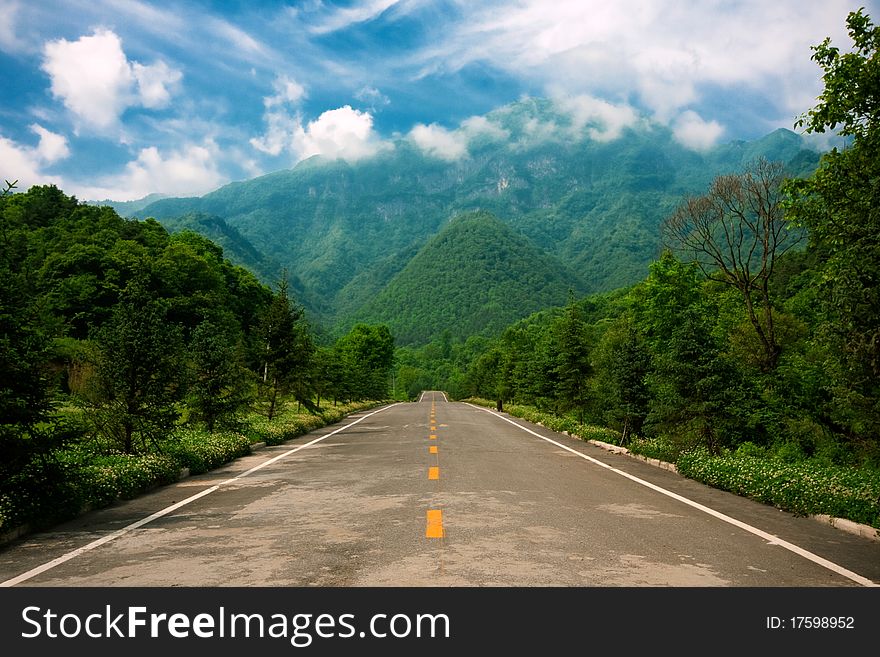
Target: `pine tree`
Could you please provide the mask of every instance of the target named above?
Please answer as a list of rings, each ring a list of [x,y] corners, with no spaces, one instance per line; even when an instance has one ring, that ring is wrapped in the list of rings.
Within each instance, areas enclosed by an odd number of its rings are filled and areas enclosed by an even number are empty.
[[[229,424],[240,410],[248,404],[251,398],[251,385],[249,373],[244,364],[239,339],[230,331],[210,321],[204,321],[195,328],[189,348],[189,352],[192,372],[187,401],[193,416],[204,423],[209,431],[213,431],[217,423]]]
[[[147,291],[143,278],[139,277],[127,286],[108,323],[96,333],[95,340],[99,348],[96,382],[90,400],[98,433],[108,440],[113,448],[129,453],[136,451],[136,439],[140,439],[140,448],[146,448],[149,443],[157,445],[172,433],[180,414],[177,405],[185,390],[185,365],[180,327],[167,322],[167,305],[156,299]]]
[[[576,410],[580,421],[584,421],[584,413],[589,394],[589,379],[592,374],[592,368],[586,323],[582,311],[572,296],[571,296],[562,316],[555,323],[553,327],[556,349],[556,364],[554,370],[557,380],[557,398],[561,405],[563,411]]]
[[[260,328],[262,356],[261,384],[268,401],[267,417],[271,419],[276,416],[285,394],[293,393],[298,401],[311,410],[317,410],[311,400],[310,380],[314,347],[302,307],[292,302],[288,295],[288,285],[285,275],[279,283],[277,292],[263,315]]]

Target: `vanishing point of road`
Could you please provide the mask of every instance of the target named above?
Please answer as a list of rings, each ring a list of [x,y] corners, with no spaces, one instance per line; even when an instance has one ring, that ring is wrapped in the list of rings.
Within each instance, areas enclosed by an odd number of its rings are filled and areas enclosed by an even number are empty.
[[[671,472],[495,411],[448,400],[441,392],[425,392],[418,402],[393,404],[349,416],[344,421],[280,445],[264,448],[212,472],[187,478],[134,499],[88,513],[45,532],[29,535],[0,549],[0,584],[11,586],[498,586],[829,587],[870,586],[880,583],[880,543],[705,486]]]

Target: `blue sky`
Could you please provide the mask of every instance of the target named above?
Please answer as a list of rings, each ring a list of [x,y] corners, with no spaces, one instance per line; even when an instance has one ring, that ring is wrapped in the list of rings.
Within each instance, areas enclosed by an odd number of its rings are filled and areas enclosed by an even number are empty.
[[[392,147],[395,140],[408,139],[433,156],[450,160],[468,156],[467,143],[477,132],[505,137],[485,114],[524,97],[547,97],[594,139],[614,140],[622,128],[643,120],[668,125],[682,143],[696,150],[734,139],[757,137],[779,127],[793,128],[796,117],[813,106],[821,88],[821,71],[811,59],[811,48],[826,37],[847,50],[846,15],[861,6],[875,19],[876,2],[851,3],[840,0],[758,0],[686,2],[682,0],[517,0],[320,0],[253,2],[149,2],[137,0],[0,0],[0,63],[4,72],[0,96],[0,178],[19,181],[19,188],[51,183],[83,200],[131,200],[153,193],[199,196],[223,184],[290,167],[315,153],[355,161]]]

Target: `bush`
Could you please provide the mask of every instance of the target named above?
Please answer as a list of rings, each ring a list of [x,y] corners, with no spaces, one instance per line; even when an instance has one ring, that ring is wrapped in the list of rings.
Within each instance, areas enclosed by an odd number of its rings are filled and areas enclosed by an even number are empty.
[[[791,463],[775,458],[734,455],[715,458],[704,451],[696,450],[680,456],[676,464],[679,472],[683,475],[719,489],[726,490],[779,508],[797,515],[827,514],[880,528],[880,472],[866,469],[835,466],[807,461]]]
[[[78,497],[85,506],[95,508],[108,505],[119,499],[131,499],[151,489],[177,480],[180,468],[179,463],[169,456],[152,454],[138,456],[118,454],[99,457],[92,463],[78,469],[76,482],[70,482],[78,493]]]
[[[229,432],[220,432],[210,433],[204,430],[188,429],[179,433],[176,439],[167,446],[165,452],[178,463],[178,468],[183,467],[188,468],[191,474],[200,474],[213,469],[251,452],[251,442],[249,438],[241,433]]]

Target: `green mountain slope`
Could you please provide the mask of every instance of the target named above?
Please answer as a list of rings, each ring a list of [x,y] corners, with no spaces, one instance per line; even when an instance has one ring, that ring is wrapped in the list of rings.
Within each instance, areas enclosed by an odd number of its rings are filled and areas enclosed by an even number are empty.
[[[700,153],[680,145],[670,130],[657,124],[637,123],[611,139],[595,139],[588,126],[574,126],[572,117],[550,101],[530,98],[484,116],[493,131],[468,134],[467,153],[451,162],[424,152],[410,139],[400,138],[376,156],[351,163],[314,157],[286,170],[228,185],[200,198],[165,198],[149,205],[136,214],[165,222],[192,212],[221,217],[268,260],[287,268],[301,283],[306,305],[329,325],[352,315],[362,303],[375,296],[407,264],[404,260],[458,215],[479,210],[489,211],[579,272],[591,292],[607,291],[642,280],[659,249],[659,225],[686,193],[703,193],[715,175],[739,170],[745,163],[761,155],[794,164],[799,174],[816,166],[819,154],[806,148],[801,136],[782,129],[753,142],[731,142]]]
[[[454,338],[464,339],[472,335],[493,335],[512,322],[545,307],[564,304],[570,290],[581,295],[587,287],[580,277],[556,258],[537,247],[529,240],[488,212],[474,212],[454,219],[419,251],[379,294],[366,303],[350,320],[389,324],[398,344],[421,344],[446,331]]]

